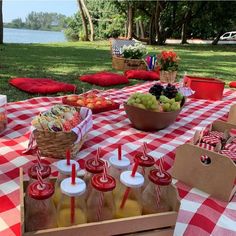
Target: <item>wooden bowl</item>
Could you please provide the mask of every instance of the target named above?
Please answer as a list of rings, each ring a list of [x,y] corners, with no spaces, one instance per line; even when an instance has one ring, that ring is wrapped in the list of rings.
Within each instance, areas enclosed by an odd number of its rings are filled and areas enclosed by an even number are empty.
[[[133,106],[127,105],[127,103],[124,103],[124,108],[127,115],[134,127],[140,130],[147,131],[151,131],[160,130],[165,128],[174,123],[178,115],[184,106],[185,100],[184,98],[181,103],[181,109],[180,109],[176,111],[166,112],[156,112],[148,110],[147,110]]]

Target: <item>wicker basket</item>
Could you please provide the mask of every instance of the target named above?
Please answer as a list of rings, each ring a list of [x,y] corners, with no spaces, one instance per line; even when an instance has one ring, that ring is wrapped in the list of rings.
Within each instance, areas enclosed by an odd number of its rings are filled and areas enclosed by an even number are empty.
[[[70,148],[71,154],[71,158],[75,158],[86,139],[87,135],[89,131],[92,127],[92,113],[90,109],[83,107],[79,109],[83,121],[75,127],[70,131],[66,132],[61,131],[59,132],[54,132],[46,130],[36,130],[38,129],[33,130],[33,137],[35,140],[40,151],[43,156],[52,157],[58,159],[64,159],[66,156],[66,150]]]
[[[87,135],[83,136],[83,138],[77,143],[74,142],[77,140],[77,134],[72,131],[70,132],[56,132],[44,131],[34,130],[33,133],[36,140],[37,145],[40,151],[43,156],[52,157],[58,159],[64,159],[66,156],[66,150],[70,148],[71,154],[71,158],[75,158],[83,144],[86,139]]]
[[[112,60],[112,67],[117,70],[123,70],[121,71],[132,70],[147,70],[147,66],[144,60],[142,59],[129,59],[122,57],[120,57],[113,55]]]
[[[177,73],[177,71],[168,71],[160,70],[160,81],[166,83],[174,83],[176,79]]]

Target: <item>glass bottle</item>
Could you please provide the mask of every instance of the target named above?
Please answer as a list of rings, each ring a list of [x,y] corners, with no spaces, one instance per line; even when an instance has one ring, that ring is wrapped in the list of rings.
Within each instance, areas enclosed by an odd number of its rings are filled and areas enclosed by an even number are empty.
[[[114,218],[115,212],[115,207],[114,200],[112,192],[116,185],[116,181],[115,180],[112,176],[108,175],[107,174],[104,178],[104,174],[97,174],[92,177],[91,182],[92,187],[90,195],[89,194],[87,202],[88,216],[88,222],[95,222],[99,221],[110,220]]]
[[[134,160],[138,161],[139,162],[139,166],[138,171],[140,173],[144,176],[144,183],[142,187],[142,191],[144,190],[147,185],[149,181],[148,177],[150,170],[154,169],[155,159],[151,156],[147,154],[145,156],[144,153],[140,152],[135,155]]]
[[[47,229],[57,227],[56,214],[56,210],[52,200],[52,196],[54,192],[54,187],[52,183],[46,182],[42,184],[44,185],[40,185],[38,181],[37,181],[30,184],[27,189],[27,193],[28,197],[26,202],[25,200],[26,218],[26,231],[34,231],[43,229]]]
[[[87,223],[87,216],[85,199],[84,194],[86,190],[86,186],[85,182],[81,179],[79,178],[75,178],[75,184],[71,184],[71,178],[67,178],[62,181],[60,186],[62,194],[61,193],[61,198],[58,204],[57,211],[57,222],[59,227],[66,227],[74,225]]]
[[[116,208],[115,218],[122,218],[134,216],[138,216],[142,214],[142,205],[141,201],[142,199],[141,192],[141,188],[144,183],[144,178],[140,173],[136,172],[134,176],[132,176],[132,171],[124,171],[120,176],[120,180],[123,185],[122,190],[121,188],[122,193],[115,200],[115,204]]]
[[[80,167],[79,163],[74,160],[70,160],[70,164],[68,164],[67,160],[61,160],[56,163],[58,171],[58,176],[55,185],[55,193],[53,197],[53,200],[56,207],[57,207],[59,201],[61,197],[61,190],[60,185],[62,181],[63,180],[71,175],[72,165],[73,164],[75,164],[76,168],[76,173],[80,168]]]
[[[165,198],[165,193],[169,184],[171,183],[172,179],[171,175],[168,172],[164,171],[160,172],[159,170],[155,169],[156,170],[151,170],[148,177],[149,177],[149,183],[146,187],[142,194],[143,214],[151,214],[161,212],[165,212],[170,210],[170,206],[166,203]]]
[[[123,156],[122,157],[120,160],[117,155],[115,155],[109,158],[109,160],[110,165],[111,165],[109,169],[109,174],[114,177],[114,178],[116,182],[116,186],[114,190],[113,191],[113,195],[116,200],[117,196],[119,198],[122,194],[122,190],[120,190],[124,187],[121,185],[123,185],[120,181],[120,176],[122,172],[122,171],[127,170],[130,166],[130,160],[127,158]]]
[[[96,160],[93,158],[86,160],[85,165],[86,173],[84,177],[84,180],[87,186],[86,198],[86,200],[89,195],[91,191],[92,187],[91,186],[91,180],[94,174],[98,174],[103,172],[104,165],[104,161],[100,159]]]

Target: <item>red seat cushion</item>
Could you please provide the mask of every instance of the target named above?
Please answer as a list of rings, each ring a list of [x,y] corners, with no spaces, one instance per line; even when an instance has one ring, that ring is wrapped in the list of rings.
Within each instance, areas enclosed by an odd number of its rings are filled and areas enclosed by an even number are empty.
[[[234,88],[236,88],[236,81],[233,81],[229,83],[229,87]]]
[[[80,78],[81,81],[86,82],[97,85],[102,86],[104,87],[113,85],[124,84],[129,83],[128,79],[123,75],[118,74],[109,72],[99,72],[99,73],[83,75]]]
[[[157,71],[153,71],[137,70],[128,70],[130,71],[125,71],[125,76],[129,79],[133,79],[150,80],[159,80],[160,77],[159,70]]]
[[[75,92],[76,90],[76,86],[72,84],[69,84],[57,81],[51,79],[41,78],[14,78],[10,80],[9,83],[19,89],[29,93],[32,93],[48,94],[60,92]]]

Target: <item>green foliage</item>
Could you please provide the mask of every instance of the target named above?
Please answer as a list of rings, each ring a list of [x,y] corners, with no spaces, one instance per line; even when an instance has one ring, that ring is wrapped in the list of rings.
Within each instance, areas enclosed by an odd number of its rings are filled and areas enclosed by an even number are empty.
[[[102,71],[113,71],[111,65],[110,46],[108,41],[80,42],[51,44],[6,44],[0,46],[0,53],[1,57],[0,64],[0,94],[6,94],[9,101],[16,101],[42,95],[36,94],[31,95],[21,91],[8,84],[9,79],[15,77],[50,78],[60,81],[75,84],[77,87],[77,93],[81,93],[88,90],[97,88],[100,89],[121,88],[127,85],[122,85],[103,88],[103,87],[96,86],[83,82],[78,79],[80,75]],[[147,48],[150,53],[157,54],[161,51],[173,49],[181,59],[178,71],[178,79],[181,79],[185,73],[202,76],[220,78],[227,82],[236,80],[236,46],[232,45],[219,45],[216,47],[209,45],[173,45],[164,47],[156,46],[148,46]],[[128,86],[137,83],[143,83],[143,81],[137,80],[131,80]],[[59,94],[49,96],[58,96]]]
[[[14,28],[26,28],[36,30],[52,30],[59,31],[65,28],[66,26],[66,22],[67,18],[65,15],[54,13],[35,12],[31,12],[26,18],[26,22],[23,22],[21,18],[18,18],[13,20],[9,23],[4,24],[5,27]]]

